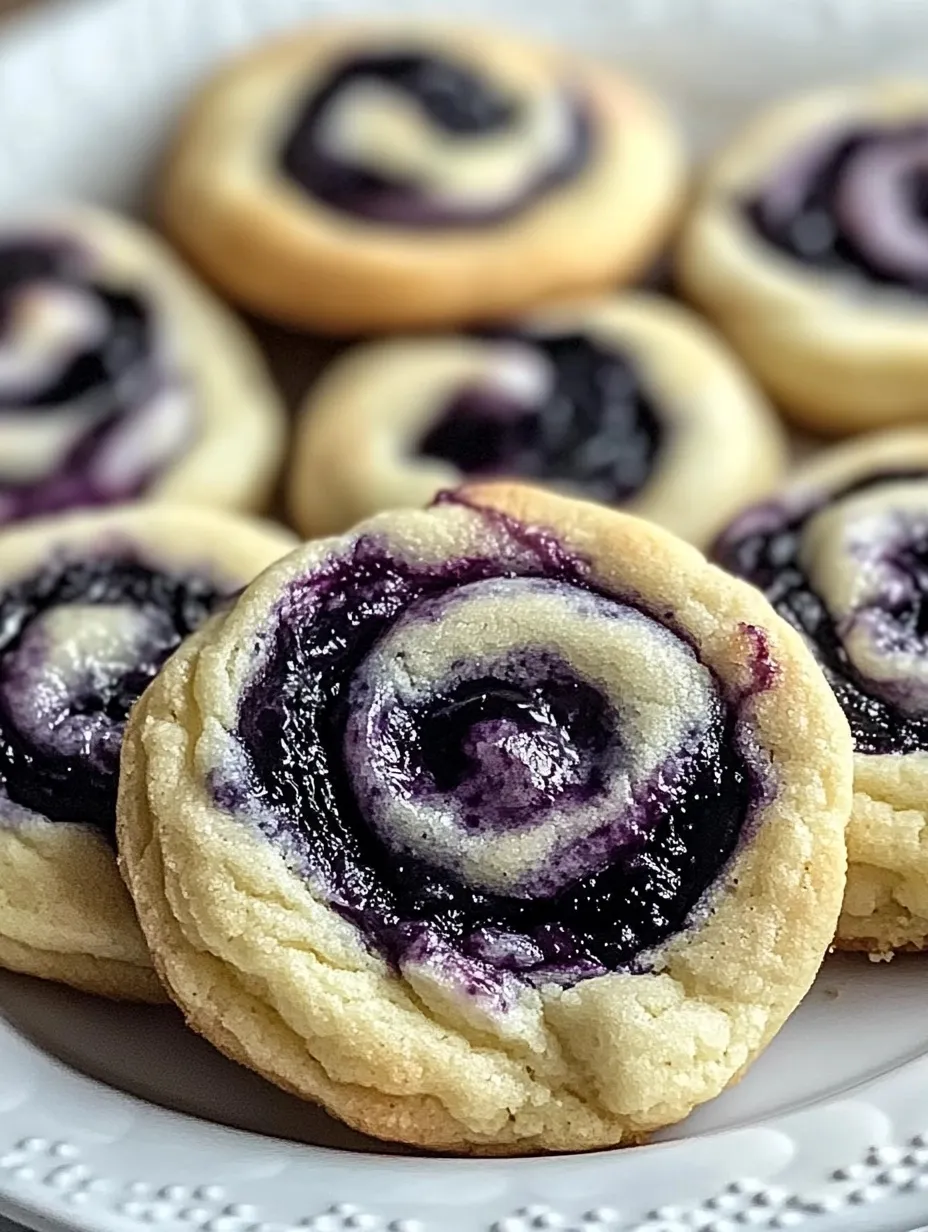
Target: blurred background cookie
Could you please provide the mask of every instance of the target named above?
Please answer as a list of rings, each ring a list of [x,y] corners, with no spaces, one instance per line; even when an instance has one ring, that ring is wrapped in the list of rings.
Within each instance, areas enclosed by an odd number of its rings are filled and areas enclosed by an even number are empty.
[[[279,466],[284,442],[283,410],[255,346],[232,314],[188,274],[157,237],[121,217],[78,205],[62,210],[5,222],[0,227],[0,524],[78,507],[107,505],[137,498],[171,500],[249,510],[266,503]]]
[[[854,806],[848,831],[848,885],[836,940],[838,948],[863,949],[883,957],[895,950],[928,947],[928,853],[922,837],[928,824],[928,429],[910,429],[857,438],[816,458],[773,500],[743,514],[721,538],[717,550],[718,561],[761,588],[777,610],[805,635],[850,724],[856,750]]]
[[[256,312],[288,323],[334,334],[452,325],[512,314],[558,295],[628,281],[646,268],[665,240],[682,200],[684,169],[679,136],[659,105],[614,71],[571,54],[487,29],[423,24],[343,22],[306,28],[246,54],[222,70],[194,100],[169,158],[159,196],[159,213],[169,234],[228,296]]]
[[[928,83],[914,81],[823,91],[778,104],[751,123],[710,163],[698,199],[683,232],[677,267],[683,291],[716,321],[777,400],[799,424],[824,433],[841,434],[928,417]]]
[[[481,335],[435,335],[368,344],[349,351],[332,364],[311,391],[300,414],[288,483],[289,507],[296,526],[307,535],[333,533],[379,510],[421,504],[473,475],[504,476],[547,485],[643,515],[703,545],[738,511],[769,489],[780,476],[785,460],[784,436],[774,415],[725,345],[688,311],[652,295],[630,294],[565,302]]]
[[[181,641],[255,574],[294,545],[283,529],[225,512],[160,505],[118,509],[41,521],[0,534],[0,965],[120,999],[164,1000],[115,861],[115,811],[122,733],[131,706]]]

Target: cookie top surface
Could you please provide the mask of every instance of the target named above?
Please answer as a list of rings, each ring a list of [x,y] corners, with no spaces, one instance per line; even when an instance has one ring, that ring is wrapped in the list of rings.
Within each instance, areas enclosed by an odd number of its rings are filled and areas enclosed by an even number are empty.
[[[928,696],[924,683],[928,540],[928,433],[914,429],[862,438],[827,453],[807,467],[778,497],[741,515],[721,537],[714,553],[722,564],[761,587],[776,609],[806,636],[850,722],[857,752],[864,755],[907,754],[928,749]]]
[[[732,312],[731,331],[738,332],[737,312],[748,294],[768,310],[794,313],[789,333],[804,330],[808,313],[828,314],[823,323],[829,350],[864,314],[873,333],[867,341],[867,354],[888,347],[887,362],[907,346],[922,323],[917,302],[928,284],[928,215],[925,208],[928,159],[928,88],[913,80],[816,91],[772,106],[746,125],[710,163],[681,245],[681,273],[688,290],[720,317]],[[750,332],[750,323],[741,321],[741,333]]]
[[[923,294],[928,288],[928,106],[922,118],[892,122],[844,121],[815,132],[776,168],[744,206],[753,225],[768,242],[810,268],[826,272],[863,277],[875,283]]]
[[[0,825],[12,826],[42,821],[87,825],[114,842],[116,795],[122,737],[129,710],[175,648],[259,571],[293,545],[292,537],[280,527],[191,507],[123,508],[38,522],[0,537]]]
[[[664,985],[676,963],[700,965],[742,910],[778,916],[788,904],[768,899],[751,870],[790,870],[789,909],[801,923],[787,941],[791,964],[739,1045],[752,1054],[804,990],[831,935],[840,895],[850,759],[846,724],[801,642],[752,591],[708,566],[698,553],[642,522],[525,489],[490,486],[420,513],[383,514],[345,537],[309,545],[265,574],[220,622],[187,646],[148,692],[132,726],[120,814],[126,866],[156,958],[183,1004],[192,989],[191,945],[202,943],[231,971],[256,960],[220,940],[233,897],[195,890],[178,853],[197,851],[200,866],[242,861],[250,886],[284,886],[326,966],[364,974],[370,1012],[341,1001],[339,974],[327,981],[334,1020],[351,1014],[356,1047],[309,1049],[330,1075],[324,1091],[305,1071],[298,1084],[350,1119],[365,1121],[342,1084],[349,1074],[411,1106],[438,1097],[450,1117],[437,1140],[510,1149],[537,1133],[543,1146],[603,1143],[670,1118],[662,1096],[582,1112],[573,1131],[562,1095],[538,1094],[548,1111],[507,1123],[489,1091],[468,1111],[482,1064],[462,1063],[410,1086],[378,1023],[404,1005],[415,1051],[438,1029],[466,1051],[488,1049],[506,1069],[523,1050],[569,1069],[558,1013],[603,997],[613,1007],[592,1013],[607,1036],[619,1027],[621,999]],[[153,839],[195,903],[195,920],[177,918],[158,884],[135,865],[134,846]],[[271,959],[262,972],[264,1005],[304,1023],[310,986]],[[796,881],[796,825],[821,854],[823,882]],[[281,1073],[244,1026],[232,1051],[266,1073]],[[373,1131],[421,1142],[404,1115],[388,1129],[374,1098],[365,1124]],[[616,1055],[594,1059],[581,1044],[577,1064],[598,1083]],[[721,997],[738,1018],[740,971],[730,970]],[[175,709],[192,687],[203,710]],[[813,754],[792,741],[816,728]],[[710,1094],[696,1077],[687,1107]],[[170,797],[155,785],[170,773]]]
[[[209,504],[248,506],[265,486],[279,452],[280,406],[263,376],[254,348],[227,314],[144,229],[98,210],[79,207],[42,213],[29,220],[6,220],[0,231],[0,524],[83,507],[105,506],[136,498],[163,495]],[[227,457],[238,448],[247,460]]]
[[[765,786],[734,746],[718,687],[688,649],[635,609],[588,593],[568,561],[540,572],[532,550],[504,577],[485,556],[419,567],[373,539],[282,596],[283,615],[261,669],[244,690],[234,737],[250,770],[245,785],[216,772],[217,803],[241,802],[273,818],[273,834],[326,896],[395,961],[402,963],[410,947],[435,942],[494,966],[524,968],[539,982],[628,967],[678,929],[732,851]],[[673,695],[656,715],[629,708],[622,695],[650,671],[655,691]],[[315,774],[280,776],[283,763],[317,767]],[[346,695],[343,674],[347,660],[356,663]],[[352,610],[351,630],[344,629],[344,608]]]
[[[533,204],[535,200],[581,173],[588,159],[596,156],[594,125],[581,88],[570,78],[559,84],[529,71],[501,74],[467,49],[431,46],[425,41],[397,34],[393,46],[387,39],[376,50],[349,52],[312,78],[278,156],[282,170],[304,191],[334,209],[375,222],[401,227],[478,227],[504,221]]]
[[[927,318],[924,310],[925,262],[928,252],[928,217],[924,211],[928,89],[914,78],[824,88],[776,103],[751,120],[708,162],[676,248],[676,272],[682,291],[712,317],[783,411],[808,430],[834,437],[923,419]]]
[[[719,340],[687,311],[648,294],[631,294],[565,302],[506,325],[467,334],[396,340],[354,348],[337,360],[311,389],[302,412],[290,477],[290,502],[295,521],[308,533],[330,531],[381,509],[431,499],[440,490],[475,477],[507,477],[546,484],[572,494],[628,507],[698,541],[710,538],[734,510],[775,481],[784,457],[783,441],[772,412]],[[704,496],[705,467],[712,464],[716,478],[710,496]]]
[[[193,102],[175,144],[161,189],[161,213],[172,236],[230,295],[274,317],[336,333],[492,319],[543,302],[560,292],[597,287],[632,277],[656,254],[679,204],[684,169],[679,139],[658,105],[620,75],[569,53],[488,28],[397,21],[317,24],[248,52],[222,69]]]
[[[0,234],[0,339],[5,361],[0,368],[0,445],[3,455],[0,495],[0,516],[7,522],[74,506],[113,503],[140,495],[183,451],[197,430],[196,398],[171,349],[154,306],[142,287],[113,284],[99,252],[72,235],[8,230]],[[144,421],[146,447],[139,436],[139,420]],[[146,445],[150,434],[156,448]]]
[[[536,353],[540,388],[536,405],[519,406],[517,395],[507,407],[504,397],[474,385],[462,389],[419,440],[418,453],[447,463],[465,475],[501,475],[570,484],[588,498],[618,505],[641,492],[656,464],[665,428],[629,356],[581,331],[555,334],[499,336]],[[533,362],[526,353],[525,368]]]

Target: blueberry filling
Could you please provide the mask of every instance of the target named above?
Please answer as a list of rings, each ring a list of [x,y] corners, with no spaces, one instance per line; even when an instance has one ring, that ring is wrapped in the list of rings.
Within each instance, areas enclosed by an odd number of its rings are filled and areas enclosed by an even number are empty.
[[[0,242],[0,341],[15,351],[16,339],[10,336],[16,325],[17,306],[25,295],[70,295],[96,321],[96,328],[60,356],[51,356],[43,370],[0,380],[0,434],[8,417],[34,416],[36,426],[55,416],[79,417],[85,426],[42,474],[17,475],[17,462],[10,456],[0,459],[0,521],[13,521],[70,508],[113,503],[141,496],[166,460],[157,456],[141,457],[130,464],[114,465],[108,459],[118,453],[129,416],[147,406],[166,386],[166,375],[156,357],[156,329],[151,308],[144,297],[133,290],[109,288],[93,278],[86,256],[77,246],[62,240],[16,240]]]
[[[583,334],[519,339],[541,352],[551,365],[554,381],[541,405],[525,406],[479,386],[463,389],[421,440],[419,453],[449,462],[466,475],[505,475],[568,484],[588,498],[612,504],[627,501],[643,489],[654,470],[663,441],[663,423],[628,356],[602,347]]]
[[[505,130],[517,119],[519,112],[518,102],[502,93],[488,80],[451,61],[414,52],[363,56],[337,67],[314,97],[315,114],[319,113],[347,86],[359,80],[375,78],[389,83],[415,99],[431,122],[449,137],[490,135]]]
[[[28,407],[37,411],[92,397],[112,403],[115,412],[124,382],[129,388],[124,393],[146,393],[153,376],[144,370],[150,350],[152,326],[148,307],[138,295],[111,291],[86,279],[79,253],[61,244],[18,244],[0,245],[0,336],[15,295],[32,284],[50,283],[73,286],[97,302],[105,315],[108,326],[99,342],[71,357],[63,370],[53,374],[47,385],[33,390],[9,388],[0,390],[0,409]],[[140,382],[141,390],[131,388]]]
[[[400,964],[425,946],[449,947],[481,970],[517,972],[534,983],[554,978],[568,983],[606,970],[637,969],[647,964],[646,952],[681,929],[734,850],[761,788],[739,740],[736,707],[725,703],[715,681],[708,710],[646,781],[636,782],[625,810],[620,848],[611,860],[593,859],[618,821],[610,815],[569,851],[577,869],[547,881],[541,868],[532,891],[519,884],[509,893],[490,892],[445,864],[421,858],[373,824],[373,814],[437,801],[455,814],[468,843],[530,839],[547,818],[603,805],[605,781],[626,759],[623,726],[600,688],[555,654],[540,650],[478,663],[478,647],[426,696],[405,696],[402,669],[395,702],[370,704],[369,692],[382,688],[366,666],[418,604],[424,629],[444,603],[496,579],[540,578],[565,602],[596,602],[650,621],[655,619],[589,587],[583,565],[542,545],[502,561],[480,556],[422,565],[397,557],[380,541],[361,537],[350,552],[293,583],[281,600],[261,663],[241,698],[235,742],[243,755],[232,770],[217,770],[211,784],[219,805],[248,815],[300,873],[385,956]],[[359,768],[374,756],[380,761],[375,789],[363,786]]]
[[[222,593],[203,576],[174,574],[151,568],[129,554],[53,564],[0,592],[0,789],[9,801],[53,821],[76,822],[92,825],[113,841],[120,747],[128,712],[171,652],[218,606]]]
[[[565,797],[581,800],[596,794],[603,786],[603,760],[618,740],[606,699],[593,685],[577,677],[566,665],[554,662],[514,665],[531,673],[528,684],[510,679],[512,672],[500,664],[495,674],[466,679],[422,705],[406,707],[391,715],[391,731],[379,733],[403,757],[409,777],[419,790],[456,796],[463,806],[462,823],[466,829],[513,828],[529,824],[542,809]]]
[[[862,126],[829,131],[796,152],[744,207],[753,226],[766,241],[806,265],[826,272],[862,274],[873,282],[928,294],[928,124],[917,122],[891,127]]]
[[[565,96],[570,136],[558,156],[535,172],[511,198],[482,205],[436,199],[414,177],[340,156],[321,139],[321,129],[334,106],[360,85],[379,82],[416,103],[425,122],[447,143],[467,143],[508,133],[522,120],[524,105],[464,65],[431,53],[401,51],[360,55],[336,66],[302,103],[280,151],[283,172],[302,189],[334,209],[377,222],[406,227],[487,225],[514,215],[547,192],[573,179],[586,165],[592,148],[592,124],[584,106]]]
[[[760,588],[778,613],[806,637],[849,722],[856,750],[864,754],[909,753],[928,749],[928,714],[909,714],[874,690],[873,682],[864,679],[851,661],[835,622],[821,597],[816,593],[800,560],[800,545],[807,522],[822,506],[823,501],[794,511],[773,503],[736,521],[715,546],[715,558],[724,567]],[[928,536],[900,545],[894,563],[908,580],[905,596],[895,602],[887,596],[887,609],[895,626],[918,638],[928,632]],[[902,471],[871,475],[830,494],[829,502],[876,487],[889,479],[924,478],[924,472]]]

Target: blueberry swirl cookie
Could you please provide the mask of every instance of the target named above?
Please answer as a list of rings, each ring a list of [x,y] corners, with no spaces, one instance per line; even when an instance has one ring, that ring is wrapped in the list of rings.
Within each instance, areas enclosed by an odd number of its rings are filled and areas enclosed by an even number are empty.
[[[157,968],[194,1027],[233,1057],[377,1137],[466,1153],[512,1153],[589,1148],[637,1140],[723,1090],[769,1041],[809,986],[833,933],[844,885],[844,839],[852,775],[848,726],[806,647],[756,590],[710,566],[695,549],[647,522],[595,505],[513,485],[469,488],[425,511],[384,512],[342,537],[310,543],[261,575],[229,612],[187,642],[143,696],[127,732],[118,810],[121,858]]]
[[[81,207],[0,226],[0,524],[79,507],[100,506],[146,497],[246,509],[262,505],[274,480],[283,448],[283,413],[255,348],[233,317],[186,273],[154,236],[115,216]]]
[[[536,46],[493,31],[435,25],[356,23],[315,25],[246,54],[220,73],[194,102],[174,148],[160,194],[160,214],[170,235],[229,297],[264,315],[321,332],[348,333],[459,324],[517,313],[549,297],[628,281],[651,262],[676,216],[683,189],[683,159],[676,132],[658,105],[619,75],[552,47]]]
[[[924,418],[928,412],[925,389],[928,378],[928,85],[923,82],[826,91],[778,106],[751,124],[716,160],[683,234],[678,267],[683,290],[716,320],[777,399],[801,424],[826,433],[843,433]]]
[[[295,540],[284,530],[240,516],[199,507],[141,506],[72,515],[6,531],[0,538],[0,965],[114,997],[149,1000],[164,998],[115,860],[115,809],[122,737],[129,710],[170,653],[233,592],[293,546]]]
[[[482,336],[436,336],[386,341],[358,347],[336,360],[309,394],[300,416],[289,481],[289,502],[294,523],[307,534],[334,533],[380,510],[420,504],[474,476],[505,476],[561,488],[571,494],[626,508],[660,523],[698,544],[707,544],[738,510],[770,489],[782,471],[785,450],[781,431],[767,404],[724,347],[694,316],[657,296],[629,295],[564,303]]]
[[[761,587],[777,611],[804,634],[850,723],[855,749],[854,804],[847,838],[849,867],[845,900],[837,931],[837,946],[887,956],[897,949],[928,948],[928,639],[928,429],[899,429],[858,438],[817,458],[776,499],[745,513],[723,534],[716,548],[719,562]]]

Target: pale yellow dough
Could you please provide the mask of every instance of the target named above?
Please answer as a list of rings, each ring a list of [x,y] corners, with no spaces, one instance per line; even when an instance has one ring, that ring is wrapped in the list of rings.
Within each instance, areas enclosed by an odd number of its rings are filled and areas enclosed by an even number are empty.
[[[784,435],[766,402],[722,342],[692,313],[654,295],[631,294],[567,301],[512,323],[512,329],[524,335],[582,334],[629,357],[641,377],[666,433],[652,477],[625,507],[703,547],[745,505],[765,494],[781,476],[785,459]],[[416,454],[419,441],[461,388],[474,383],[502,390],[546,381],[544,360],[524,345],[456,336],[432,336],[360,345],[335,361],[308,393],[300,414],[288,485],[289,504],[294,524],[307,535],[335,533],[380,510],[427,503],[441,490],[457,487],[467,478],[452,464]]]
[[[160,1001],[166,996],[155,974],[128,895],[118,873],[113,850],[96,829],[75,816],[73,823],[9,815],[9,806],[0,801],[0,965],[34,976],[61,981],[83,990],[121,999]],[[136,505],[38,522],[0,534],[0,590],[44,566],[57,551],[94,553],[114,544],[119,550],[131,545],[143,558],[170,569],[203,568],[235,589],[294,546],[294,538],[281,528],[242,516],[197,507]]]
[[[769,244],[742,215],[742,205],[798,146],[837,124],[892,125],[928,119],[928,84],[918,80],[823,90],[776,105],[749,123],[710,163],[682,231],[675,264],[684,293],[716,322],[781,407],[800,425],[831,436],[926,418],[928,373],[928,305],[923,298],[905,290],[856,281],[813,269]]]
[[[349,334],[444,326],[506,316],[559,296],[629,282],[650,263],[667,237],[681,203],[684,175],[681,145],[673,125],[656,102],[618,74],[561,50],[480,28],[364,21],[321,24],[292,33],[233,60],[195,98],[171,151],[158,196],[158,212],[169,235],[228,297],[265,316],[325,333]],[[502,222],[468,227],[416,229],[367,221],[321,204],[277,167],[280,147],[310,86],[345,57],[398,46],[432,48],[528,97],[576,84],[588,100],[596,130],[593,154],[581,173]]]
[[[498,485],[468,489],[476,509],[456,505],[379,515],[347,537],[306,545],[258,578],[227,616],[215,619],[175,655],[133,712],[125,745],[119,804],[120,859],[158,970],[192,1026],[233,1058],[371,1134],[438,1150],[492,1155],[585,1149],[634,1142],[724,1090],[766,1045],[810,986],[833,934],[844,886],[844,830],[850,806],[851,750],[847,725],[805,645],[755,590],[709,565],[696,550],[640,519],[530,489]],[[367,948],[353,926],[324,903],[248,823],[217,804],[205,780],[225,749],[274,608],[291,583],[365,533],[422,563],[469,551],[503,550],[504,524],[485,509],[552,530],[561,544],[591,561],[592,577],[607,591],[636,594],[654,611],[668,611],[734,697],[751,687],[760,629],[774,667],[772,687],[752,696],[749,724],[761,758],[775,765],[772,791],[746,841],[719,877],[708,914],[659,950],[650,974],[612,974],[569,987],[527,988],[510,1012],[501,1014],[470,998],[450,998],[420,970],[405,979]]]

